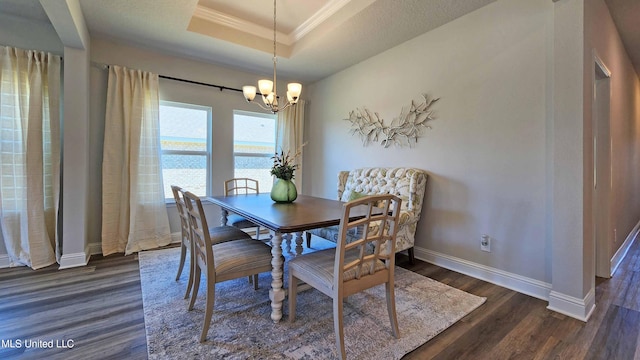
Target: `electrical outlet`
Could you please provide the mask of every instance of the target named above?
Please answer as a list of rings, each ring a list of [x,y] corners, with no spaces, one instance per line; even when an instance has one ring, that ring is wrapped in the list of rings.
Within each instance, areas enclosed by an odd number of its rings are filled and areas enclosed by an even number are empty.
[[[491,239],[488,235],[484,234],[482,234],[481,238],[480,249],[483,251],[487,252],[491,252]]]

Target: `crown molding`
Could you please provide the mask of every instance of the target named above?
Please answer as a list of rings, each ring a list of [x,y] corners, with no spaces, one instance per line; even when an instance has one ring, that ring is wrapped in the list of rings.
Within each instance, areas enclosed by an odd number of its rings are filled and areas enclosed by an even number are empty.
[[[245,20],[198,4],[192,16],[242,32],[257,36],[264,39],[272,40],[272,29],[262,26],[256,24]],[[331,0],[290,33],[286,34],[278,31],[276,34],[279,43],[290,46],[301,39],[336,13],[353,0]]]
[[[246,33],[269,40],[273,41],[273,30],[224,13],[197,4],[196,10],[194,12],[193,16],[204,20],[230,28],[234,30]],[[290,46],[294,43],[290,35],[280,32],[276,32],[278,42]]]
[[[312,16],[291,32],[290,36],[294,42],[301,39],[337,12],[343,7],[348,4],[352,0],[331,0]]]

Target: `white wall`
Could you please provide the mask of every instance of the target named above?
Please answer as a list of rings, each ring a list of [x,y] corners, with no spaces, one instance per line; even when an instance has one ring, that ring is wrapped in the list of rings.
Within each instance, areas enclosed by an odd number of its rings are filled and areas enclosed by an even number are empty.
[[[584,6],[582,0],[564,0],[554,3],[552,14],[554,30],[551,37],[553,45],[552,61],[553,67],[552,90],[553,120],[549,128],[553,138],[549,150],[552,154],[548,168],[550,172],[549,190],[551,201],[549,209],[547,225],[551,235],[551,257],[553,286],[549,298],[549,307],[556,311],[575,315],[584,320],[593,308],[593,288],[586,278],[593,279],[594,274],[586,275],[585,270],[594,268],[590,264],[594,260],[585,254],[584,235],[585,214],[584,209],[585,176],[584,161],[584,128],[583,99],[584,95],[582,79],[583,69],[583,52]]]
[[[309,135],[305,174],[305,189],[318,196],[335,197],[337,171],[366,166],[411,166],[427,170],[430,175],[423,215],[417,231],[416,247],[516,274],[547,283],[551,282],[545,219],[546,195],[546,124],[549,107],[548,25],[551,1],[514,0],[497,2],[489,5],[308,87],[312,101],[308,121]],[[378,143],[363,147],[359,138],[349,135],[349,123],[344,120],[352,109],[362,106],[377,112],[388,122],[424,91],[442,99],[434,106],[437,118],[414,148],[382,148]],[[480,234],[492,236],[492,253],[480,252]]]
[[[38,22],[10,15],[0,13],[0,46],[10,46],[24,49],[37,50],[53,53],[59,55],[63,55],[63,44],[50,23]]]

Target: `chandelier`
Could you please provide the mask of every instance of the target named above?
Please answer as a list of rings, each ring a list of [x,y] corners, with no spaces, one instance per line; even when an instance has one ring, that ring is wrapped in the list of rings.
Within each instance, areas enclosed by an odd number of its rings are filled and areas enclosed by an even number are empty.
[[[264,105],[256,102],[260,107],[273,113],[283,110],[290,106],[294,105],[298,102],[302,87],[301,83],[289,83],[287,86],[287,102],[280,108],[278,101],[278,96],[276,93],[276,65],[277,61],[276,48],[276,0],[274,0],[273,25],[273,81],[266,79],[259,80],[258,86]],[[256,97],[256,86],[244,86],[242,88],[245,99],[250,102]]]

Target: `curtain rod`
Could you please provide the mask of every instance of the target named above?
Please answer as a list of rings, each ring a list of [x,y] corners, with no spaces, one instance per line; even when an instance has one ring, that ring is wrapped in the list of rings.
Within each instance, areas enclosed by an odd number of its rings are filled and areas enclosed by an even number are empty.
[[[221,91],[227,90],[239,92],[243,92],[242,89],[233,88],[225,86],[220,85],[201,82],[173,77],[162,75],[157,75],[161,78],[176,81],[199,85],[217,88]],[[108,64],[102,64],[94,62],[91,62],[91,66],[92,65],[99,68],[106,69],[111,65]]]
[[[159,75],[160,78],[177,81],[200,85],[205,86],[218,88],[220,91],[227,90],[239,92],[243,92],[241,89],[233,88],[220,85],[206,83],[195,81],[166,76],[164,75]]]

